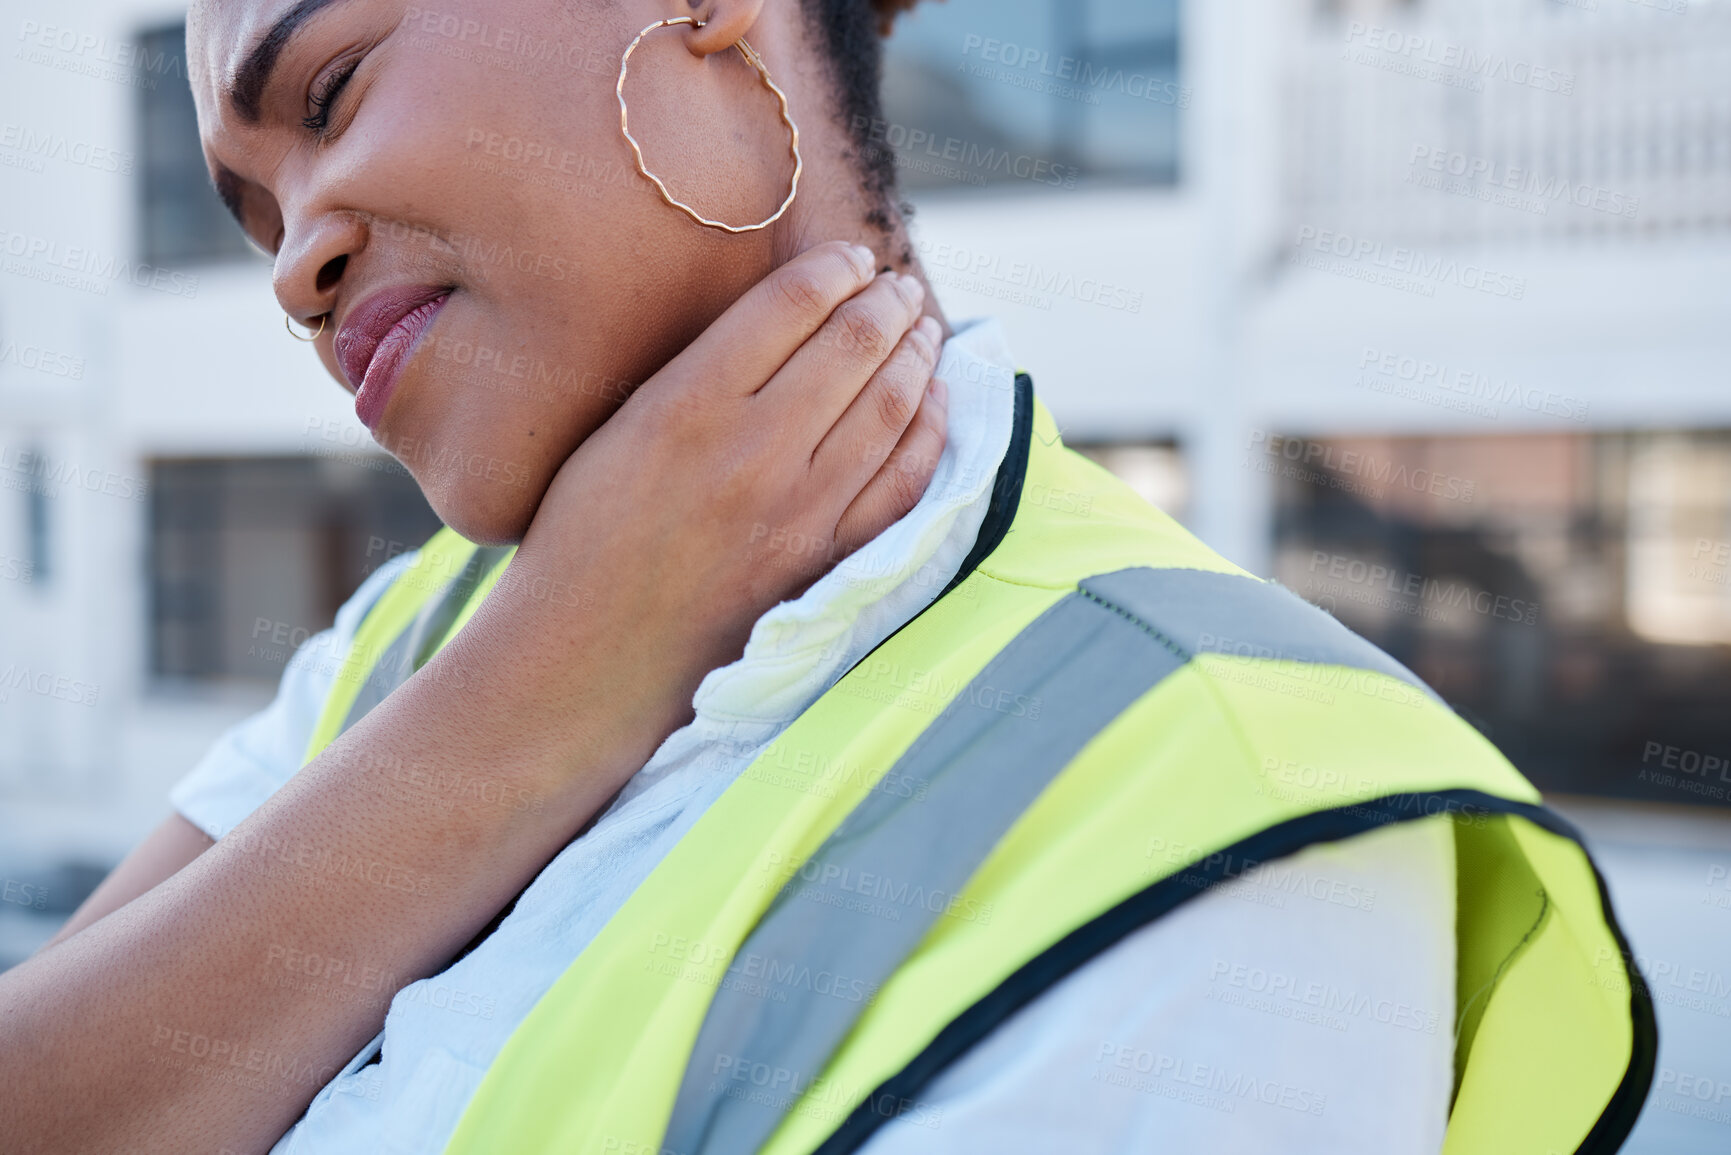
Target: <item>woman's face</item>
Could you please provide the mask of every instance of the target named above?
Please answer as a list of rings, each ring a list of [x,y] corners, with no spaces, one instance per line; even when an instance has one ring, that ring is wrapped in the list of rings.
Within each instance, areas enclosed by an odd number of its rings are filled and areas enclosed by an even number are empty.
[[[620,130],[615,84],[623,48],[652,21],[718,9],[724,0],[446,0],[197,0],[189,21],[189,60],[205,151],[220,188],[251,238],[273,256],[277,300],[299,322],[329,314],[315,348],[381,444],[407,465],[444,521],[474,540],[505,541],[520,537],[558,466],[624,399],[776,262],[793,254],[785,227],[737,236],[701,227],[664,203],[641,176]],[[676,194],[710,217],[742,224],[766,218],[785,196],[792,166],[774,99],[736,52],[693,53],[683,26],[652,33],[633,55],[626,95],[646,160]],[[764,0],[749,33],[807,129],[822,88],[817,65],[792,16],[799,0]]]

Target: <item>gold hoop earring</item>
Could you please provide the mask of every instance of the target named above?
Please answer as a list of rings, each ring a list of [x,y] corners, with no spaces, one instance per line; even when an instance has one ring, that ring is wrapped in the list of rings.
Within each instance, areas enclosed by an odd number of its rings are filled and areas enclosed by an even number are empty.
[[[641,31],[624,52],[616,88],[621,114],[621,131],[633,151],[639,172],[653,183],[667,204],[684,212],[701,225],[737,234],[760,230],[779,220],[795,200],[803,167],[797,126],[791,117],[785,93],[774,83],[762,59],[743,37],[732,46],[757,70],[764,86],[778,98],[781,117],[790,132],[794,170],[789,193],[775,213],[762,222],[746,226],[737,226],[706,218],[690,206],[674,197],[660,178],[648,170],[640,145],[630,132],[624,88],[631,55],[646,36],[656,30],[682,24],[702,29],[703,23],[693,16],[682,16],[652,23]]]
[[[309,337],[303,337],[294,331],[291,318],[285,314],[285,327],[291,336],[298,340],[305,342],[312,342],[317,340],[323,333],[329,313],[319,315],[319,329]]]

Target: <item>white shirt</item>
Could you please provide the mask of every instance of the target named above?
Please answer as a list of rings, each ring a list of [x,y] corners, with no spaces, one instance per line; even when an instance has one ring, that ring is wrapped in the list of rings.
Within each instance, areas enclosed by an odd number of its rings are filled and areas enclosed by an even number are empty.
[[[1424,822],[1304,852],[1291,865],[1376,893],[1373,909],[1346,909],[1252,882],[1211,890],[1095,959],[1011,1020],[926,1089],[923,1110],[886,1124],[866,1147],[874,1155],[955,1151],[1152,1150],[1432,1153],[1440,1148],[1452,1075],[1453,859],[1448,827]],[[768,743],[858,660],[935,598],[975,544],[1012,428],[1014,363],[995,322],[963,327],[945,346],[939,372],[950,386],[949,437],[933,481],[915,509],[796,598],[758,620],[740,660],[705,677],[694,699],[695,721],[669,737],[590,830],[546,866],[491,936],[443,973],[406,986],[393,998],[382,1032],[314,1100],[272,1155],[442,1152],[476,1086],[517,1025],[680,838]],[[411,559],[403,557],[371,576],[326,631],[296,653],[272,706],[228,732],[170,795],[178,812],[216,838],[232,829],[297,771],[317,716],[365,607]],[[1407,1007],[1419,1030],[1382,1021],[1379,1008]]]

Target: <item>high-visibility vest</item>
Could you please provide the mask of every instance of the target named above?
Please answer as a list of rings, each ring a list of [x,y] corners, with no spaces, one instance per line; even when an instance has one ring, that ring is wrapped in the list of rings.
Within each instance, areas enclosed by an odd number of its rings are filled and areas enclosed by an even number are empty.
[[[769,745],[693,826],[516,1028],[473,1096],[447,1149],[454,1154],[854,1151],[886,1120],[922,1113],[921,1088],[1012,1014],[1126,936],[1215,885],[1264,873],[1272,859],[1404,821],[1449,822],[1457,855],[1455,1086],[1444,1152],[1453,1155],[1616,1151],[1633,1125],[1651,1082],[1657,1040],[1652,1008],[1598,874],[1575,833],[1496,750],[1398,663],[1286,590],[1239,571],[1093,463],[1065,448],[1025,377],[1018,379],[1014,432],[977,545],[946,593],[862,660]],[[503,552],[480,550],[444,531],[368,610],[308,751],[309,759],[458,630],[503,570]]]

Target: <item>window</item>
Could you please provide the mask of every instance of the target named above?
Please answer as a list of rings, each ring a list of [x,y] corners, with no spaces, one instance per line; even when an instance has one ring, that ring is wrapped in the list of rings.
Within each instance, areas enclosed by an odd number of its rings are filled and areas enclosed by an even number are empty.
[[[185,34],[183,22],[142,33],[138,38],[140,59],[151,62],[137,77],[140,148],[140,258],[148,264],[169,266],[257,257],[212,187],[199,140],[193,99],[183,66]]]
[[[1099,180],[1169,183],[1177,179],[1180,117],[1191,101],[1179,70],[1179,4],[1172,0],[951,0],[920,6],[900,20],[885,50],[884,123],[872,127],[877,147],[892,151],[905,189],[948,188],[993,185],[1064,188]]]
[[[168,679],[280,679],[287,657],[312,634],[330,625],[339,606],[373,570],[398,553],[420,546],[440,525],[407,472],[386,458],[343,460],[291,457],[157,461],[151,467],[150,633],[152,674]]]
[[[1282,582],[1379,644],[1425,679],[1544,789],[1678,802],[1731,803],[1731,551],[1731,432],[1693,431],[1672,433],[1543,434],[1466,437],[1284,439],[1269,456],[1279,467],[1276,574]]]

